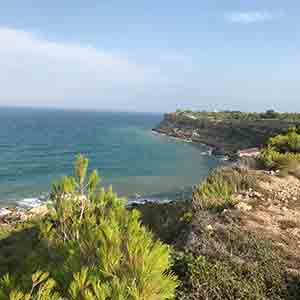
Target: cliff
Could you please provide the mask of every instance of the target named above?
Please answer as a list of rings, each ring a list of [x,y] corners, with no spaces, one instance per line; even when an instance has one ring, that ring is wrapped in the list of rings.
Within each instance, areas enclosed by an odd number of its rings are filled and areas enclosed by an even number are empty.
[[[212,116],[208,113],[174,113],[165,114],[160,124],[152,130],[160,133],[179,138],[189,139],[197,143],[202,143],[212,147],[215,154],[234,156],[238,150],[255,147],[259,147],[265,144],[269,137],[284,132],[290,127],[300,124],[300,120],[295,120],[278,118],[274,119],[258,118],[258,117],[250,119],[240,117],[236,118],[229,118],[226,114],[218,113],[210,113],[214,115]]]

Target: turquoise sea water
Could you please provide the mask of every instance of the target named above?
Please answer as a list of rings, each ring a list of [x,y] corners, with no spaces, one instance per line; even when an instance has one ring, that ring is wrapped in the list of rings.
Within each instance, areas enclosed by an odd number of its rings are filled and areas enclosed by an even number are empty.
[[[84,153],[90,158],[90,168],[97,168],[103,180],[103,185],[111,184],[117,192],[132,199],[138,195],[142,198],[161,199],[169,199],[185,197],[191,186],[207,175],[208,171],[220,163],[216,158],[201,154],[205,150],[204,146],[196,145],[155,134],[150,130],[161,121],[162,115],[133,113],[66,111],[62,110],[51,110],[12,108],[0,108],[0,206],[11,205],[24,201],[28,203],[33,202],[39,197],[48,193],[53,181],[61,176],[72,174],[73,159],[77,153]]]

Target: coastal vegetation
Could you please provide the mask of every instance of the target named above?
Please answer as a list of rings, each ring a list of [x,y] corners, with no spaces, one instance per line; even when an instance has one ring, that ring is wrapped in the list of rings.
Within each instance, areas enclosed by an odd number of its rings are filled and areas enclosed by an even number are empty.
[[[248,168],[244,167],[224,167],[212,171],[206,179],[195,187],[193,191],[192,198],[194,204],[201,209],[223,209],[227,207],[232,207],[235,203],[234,194],[238,193],[244,190],[253,189],[257,187],[257,179],[254,175]]]
[[[297,249],[298,245],[300,223],[296,216],[300,217],[299,208],[299,179],[283,179],[277,184],[277,177],[268,175],[265,170],[250,170],[244,167],[227,167],[215,170],[208,176],[206,180],[195,187],[193,194],[191,213],[189,217],[187,228],[180,233],[185,237],[176,242],[176,250],[173,269],[181,283],[177,291],[178,299],[266,299],[300,299],[300,274],[299,270],[300,254]],[[294,267],[295,271],[287,271]]]
[[[243,232],[236,226],[231,225],[232,227],[223,225],[218,233],[201,227],[204,232],[197,236],[198,242],[198,247],[195,246],[187,252],[177,252],[175,257],[174,270],[182,284],[178,290],[178,299],[228,299],[232,300],[237,299],[255,299],[259,300],[268,299],[295,299],[289,295],[294,295],[293,291],[289,291],[285,281],[284,269],[282,267],[281,262],[270,243],[260,240],[253,235]]]
[[[300,121],[300,113],[285,113],[277,112],[273,110],[268,110],[264,112],[253,112],[231,111],[227,110],[223,111],[217,111],[213,112],[205,111],[192,111],[187,109],[185,110],[180,110],[180,109],[176,111],[176,114],[183,116],[191,116],[200,119],[206,118],[218,120],[249,120],[254,121],[265,120],[269,120],[274,119],[281,120]]]
[[[25,238],[21,230],[16,233],[20,237],[15,239],[20,249],[9,248],[1,251],[17,251],[20,256],[15,264],[11,261],[9,273],[4,274],[0,282],[0,299],[20,300],[41,299],[72,299],[76,300],[135,299],[173,299],[177,285],[177,281],[170,271],[171,264],[169,247],[158,240],[154,240],[153,235],[141,224],[139,211],[135,210],[127,210],[123,199],[118,198],[110,187],[107,191],[98,188],[99,178],[95,170],[87,177],[88,160],[81,155],[76,158],[74,177],[64,177],[59,183],[54,184],[51,196],[54,204],[46,218],[38,220],[28,228],[31,233],[32,251],[25,252],[27,244],[23,246],[19,239]],[[21,264],[17,263],[22,260]]]
[[[273,169],[277,169],[282,171],[282,173],[291,172],[300,175],[299,171],[300,157],[300,127],[291,127],[287,133],[278,135],[274,137],[270,138],[266,146],[262,152],[261,158],[266,168]]]

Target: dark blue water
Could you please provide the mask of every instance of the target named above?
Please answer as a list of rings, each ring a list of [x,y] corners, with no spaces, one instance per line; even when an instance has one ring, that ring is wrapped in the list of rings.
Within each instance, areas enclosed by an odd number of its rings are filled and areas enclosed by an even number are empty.
[[[182,193],[206,175],[210,169],[220,163],[214,158],[200,154],[206,149],[202,146],[179,141],[152,133],[151,128],[158,124],[163,115],[127,113],[89,112],[54,110],[0,108],[0,205],[14,204],[25,198],[35,198],[48,192],[53,181],[64,175],[72,174],[73,161],[76,154],[81,153],[85,154],[90,158],[90,168],[97,168],[103,180],[104,185],[112,184],[115,190],[123,195],[132,197],[137,193],[142,196],[162,199],[176,197],[184,197]]]

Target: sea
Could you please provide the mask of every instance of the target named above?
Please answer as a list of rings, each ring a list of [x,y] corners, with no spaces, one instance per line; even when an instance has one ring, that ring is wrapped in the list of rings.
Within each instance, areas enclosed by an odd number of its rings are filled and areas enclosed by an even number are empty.
[[[47,200],[53,182],[65,175],[73,175],[73,160],[79,152],[89,157],[89,170],[97,169],[102,179],[101,184],[105,187],[112,185],[115,192],[133,202],[182,200],[190,197],[192,186],[200,182],[209,172],[213,168],[221,164],[220,159],[210,155],[206,146],[187,142],[156,134],[152,130],[163,118],[163,114],[117,112],[83,111],[51,109],[16,108],[0,108],[0,207],[20,206],[33,207]]]

